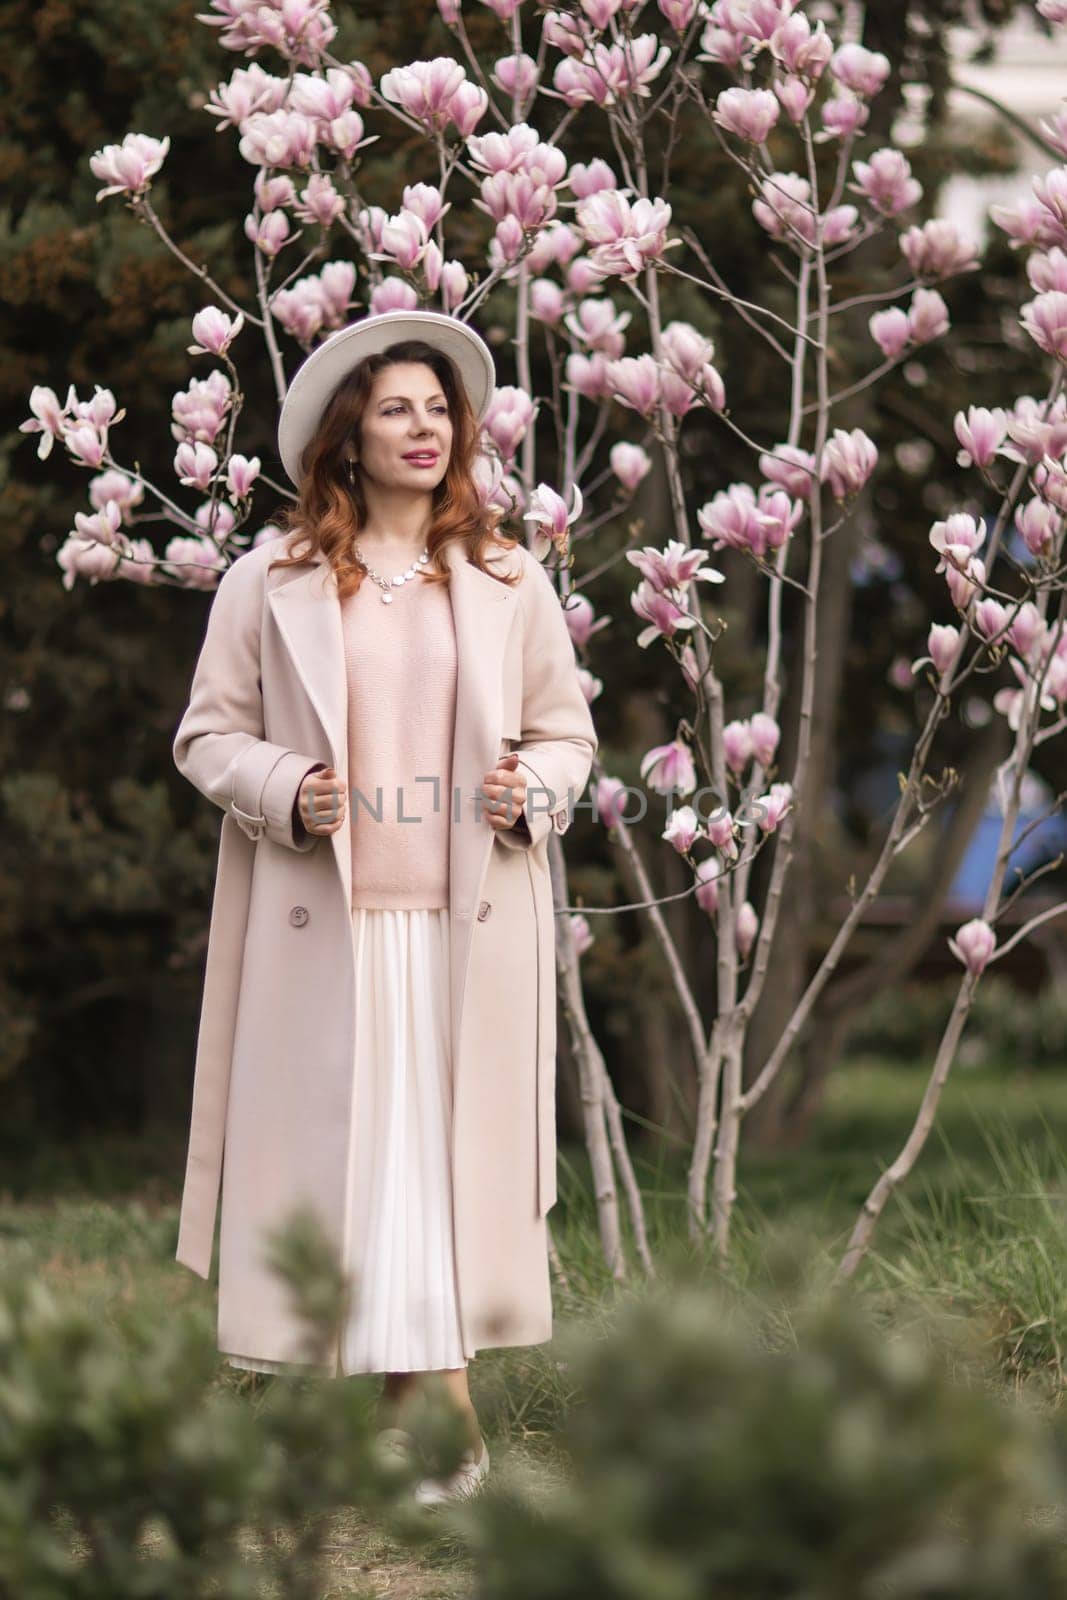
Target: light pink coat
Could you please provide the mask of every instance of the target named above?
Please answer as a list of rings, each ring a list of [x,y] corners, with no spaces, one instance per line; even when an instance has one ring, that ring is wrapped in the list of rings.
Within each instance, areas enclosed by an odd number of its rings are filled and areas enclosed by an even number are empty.
[[[347,783],[346,683],[340,603],[326,558],[267,572],[285,545],[280,537],[243,554],[221,578],[173,751],[178,770],[224,813],[209,938],[177,1259],[206,1279],[210,1273],[221,1176],[218,1318],[219,1350],[279,1362],[306,1356],[286,1288],[261,1258],[265,1233],[298,1202],[310,1205],[340,1251],[353,1074],[355,980],[350,917],[350,829],[294,840],[292,810],[302,778],[315,765],[332,765]],[[457,650],[457,687],[449,844],[453,1071],[453,1201],[463,1349],[545,1342],[553,1331],[545,1218],[556,1198],[555,1060],[556,1022],[555,921],[547,855],[548,833],[566,831],[585,788],[597,742],[558,597],[546,572],[522,546],[492,558],[523,577],[517,587],[504,585],[469,562],[454,544],[447,550]],[[499,757],[511,747],[522,751],[531,839],[513,830],[493,831],[475,794]]]

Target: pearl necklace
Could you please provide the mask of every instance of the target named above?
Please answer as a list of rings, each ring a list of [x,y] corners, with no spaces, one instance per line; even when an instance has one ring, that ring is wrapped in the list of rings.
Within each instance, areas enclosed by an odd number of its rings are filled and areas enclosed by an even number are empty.
[[[429,559],[428,549],[424,549],[420,555],[405,572],[390,579],[384,578],[370,567],[362,553],[358,544],[354,544],[354,552],[357,558],[366,569],[368,575],[381,589],[380,599],[383,604],[392,603],[394,596],[392,590],[415,578]]]

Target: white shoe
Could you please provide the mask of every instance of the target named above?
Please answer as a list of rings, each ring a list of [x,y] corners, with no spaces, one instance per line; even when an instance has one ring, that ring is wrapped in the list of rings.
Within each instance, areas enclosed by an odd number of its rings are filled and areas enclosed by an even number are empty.
[[[464,1451],[458,1468],[445,1479],[426,1478],[420,1481],[413,1492],[416,1504],[427,1506],[471,1496],[488,1474],[490,1462],[488,1449],[483,1436],[479,1455],[472,1447]]]

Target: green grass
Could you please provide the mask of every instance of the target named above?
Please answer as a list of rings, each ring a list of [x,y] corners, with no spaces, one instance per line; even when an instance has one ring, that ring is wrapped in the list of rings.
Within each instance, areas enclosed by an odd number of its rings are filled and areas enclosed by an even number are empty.
[[[1067,1153],[1055,1130],[1067,1128],[1067,1081],[1053,1070],[1031,1075],[963,1067],[950,1078],[932,1134],[908,1182],[886,1207],[856,1283],[877,1314],[902,1326],[930,1311],[958,1324],[999,1382],[1053,1408],[1063,1401],[1067,1345]],[[55,1151],[8,1169],[10,1186],[0,1197],[0,1242],[30,1253],[47,1278],[93,1298],[104,1318],[117,1303],[148,1297],[169,1307],[192,1303],[213,1319],[216,1290],[173,1261],[184,1143],[96,1138],[82,1147]],[[724,1275],[740,1294],[763,1287],[776,1242],[784,1236],[803,1240],[807,1278],[829,1277],[841,1256],[861,1203],[908,1135],[925,1083],[925,1072],[864,1058],[835,1075],[808,1146],[786,1153],[742,1147],[731,1251]],[[483,1352],[471,1366],[471,1388],[494,1459],[494,1470],[518,1469],[548,1479],[558,1458],[552,1436],[573,1397],[555,1340],[546,1345]],[[379,1594],[450,1598],[467,1591],[470,1572],[462,1547],[447,1531],[416,1556],[355,1513],[336,1534],[337,1596],[358,1578]],[[600,1250],[582,1150],[564,1147],[559,1203],[549,1219],[567,1281],[555,1286],[557,1325],[572,1318],[607,1326],[619,1287],[613,1283]],[[693,1248],[686,1239],[685,1149],[646,1140],[635,1152],[654,1259],[676,1261],[713,1276],[723,1273],[708,1243]],[[235,1385],[259,1405],[274,1379],[236,1372],[220,1361],[219,1383]],[[789,1338],[790,1307],[781,1304],[777,1333]],[[368,1405],[374,1404],[379,1380],[364,1377]]]

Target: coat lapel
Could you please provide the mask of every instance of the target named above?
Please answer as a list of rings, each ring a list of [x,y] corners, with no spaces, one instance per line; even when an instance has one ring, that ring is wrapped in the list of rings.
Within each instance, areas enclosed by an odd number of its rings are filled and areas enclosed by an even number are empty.
[[[492,829],[475,806],[475,793],[499,756],[502,727],[502,676],[507,638],[516,613],[517,592],[467,561],[463,545],[458,540],[446,547],[457,654],[457,682],[450,797],[450,893],[454,928],[453,955],[465,961],[465,944],[458,950],[455,935],[471,917],[492,841]],[[347,686],[340,602],[328,559],[319,553],[293,578],[284,578],[268,591],[268,602],[299,679],[325,733],[335,769],[349,783],[347,741]],[[349,830],[343,827],[331,836],[341,881],[347,894],[351,880],[351,847]]]

